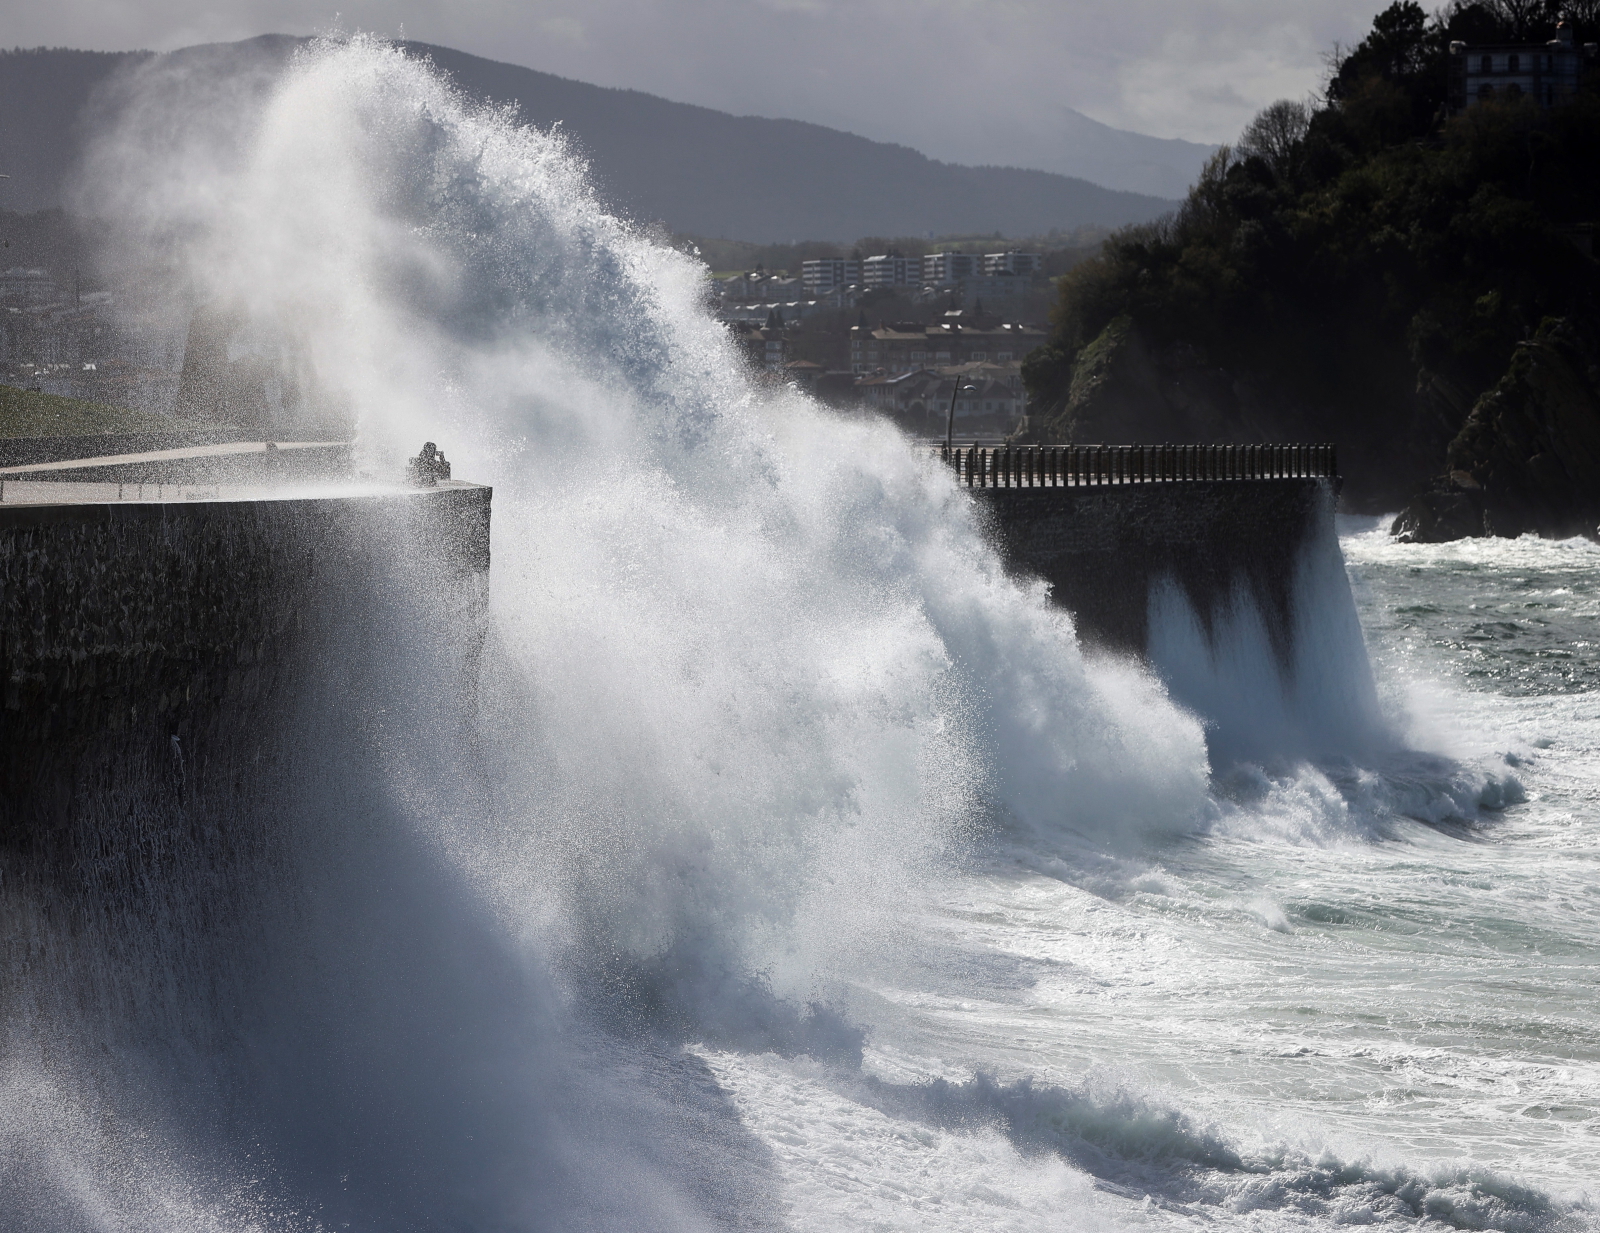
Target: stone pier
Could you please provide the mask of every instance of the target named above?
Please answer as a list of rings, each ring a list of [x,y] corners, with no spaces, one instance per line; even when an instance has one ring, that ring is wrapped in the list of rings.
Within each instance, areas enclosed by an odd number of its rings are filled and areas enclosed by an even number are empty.
[[[1333,534],[1332,516],[1338,483],[1336,452],[1331,445],[1268,444],[1200,446],[1079,446],[941,450],[941,457],[984,505],[999,547],[1013,570],[1047,580],[1054,600],[1073,613],[1083,639],[1118,651],[1143,653],[1147,648],[1151,586],[1168,580],[1181,587],[1207,631],[1241,586],[1257,605],[1280,657],[1287,661],[1292,635],[1293,586],[1297,564],[1314,536]]]

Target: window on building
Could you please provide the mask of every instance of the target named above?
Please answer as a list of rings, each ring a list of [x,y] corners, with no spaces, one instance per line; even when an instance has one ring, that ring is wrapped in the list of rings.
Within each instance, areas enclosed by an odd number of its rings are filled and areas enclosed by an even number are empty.
[[[1520,57],[1516,54],[1512,54],[1508,56],[1507,71],[1513,73],[1520,71]]]
[[[1486,74],[1493,72],[1493,61],[1492,56],[1488,55],[1481,56],[1480,69],[1481,72]]]
[[[1519,84],[1514,81],[1507,86],[1507,94],[1509,98],[1515,99],[1521,97],[1523,92]]]
[[[1010,352],[999,352],[996,357],[997,362],[1003,363],[1008,362],[1013,358]]]

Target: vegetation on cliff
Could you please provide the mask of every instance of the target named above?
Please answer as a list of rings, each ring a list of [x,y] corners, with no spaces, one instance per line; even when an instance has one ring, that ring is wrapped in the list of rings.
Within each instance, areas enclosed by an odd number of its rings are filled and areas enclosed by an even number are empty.
[[[1575,97],[1546,111],[1527,98],[1490,101],[1451,117],[1447,108],[1449,42],[1543,41],[1556,35],[1554,13],[1536,3],[1488,0],[1457,4],[1433,16],[1406,0],[1379,14],[1367,39],[1337,60],[1324,97],[1315,107],[1282,101],[1261,113],[1234,147],[1220,150],[1177,213],[1157,223],[1126,228],[1063,279],[1051,339],[1026,365],[1034,434],[1055,441],[1329,440],[1339,443],[1348,498],[1358,507],[1395,509],[1443,467],[1447,446],[1547,319],[1565,319],[1573,336],[1591,336],[1600,313],[1600,266],[1586,254],[1600,183],[1600,96],[1592,69]],[[1577,17],[1577,42],[1600,36],[1600,12]]]
[[[1531,530],[1559,537],[1594,533],[1600,524],[1600,350],[1591,331],[1578,329],[1568,320],[1548,320],[1533,338],[1518,344],[1505,375],[1480,398],[1447,451],[1446,472],[1410,502],[1392,528],[1402,539],[1432,543],[1475,535],[1515,536]]]
[[[194,426],[166,415],[121,408],[0,384],[0,438],[70,437],[148,433],[170,434]]]

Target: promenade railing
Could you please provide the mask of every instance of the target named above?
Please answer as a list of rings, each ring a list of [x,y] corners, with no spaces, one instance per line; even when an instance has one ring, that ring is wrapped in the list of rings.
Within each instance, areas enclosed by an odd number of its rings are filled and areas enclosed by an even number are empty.
[[[1081,487],[1134,484],[1338,478],[1336,451],[1333,444],[1131,445],[1007,446],[938,447],[941,459],[954,468],[965,486],[981,488]]]

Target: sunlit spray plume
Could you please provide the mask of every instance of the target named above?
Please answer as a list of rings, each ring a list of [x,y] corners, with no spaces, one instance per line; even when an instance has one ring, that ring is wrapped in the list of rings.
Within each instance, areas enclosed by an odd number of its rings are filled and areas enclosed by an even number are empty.
[[[703,267],[602,212],[561,140],[467,105],[425,66],[373,41],[358,39],[303,51],[266,107],[245,111],[224,143],[244,154],[212,160],[210,141],[172,161],[163,126],[136,111],[116,150],[117,215],[179,242],[199,302],[239,302],[259,320],[295,321],[318,385],[352,410],[363,456],[375,466],[426,439],[450,439],[458,472],[496,485],[495,598],[504,653],[529,678],[529,709],[495,717],[515,748],[539,756],[531,799],[628,834],[607,864],[635,853],[644,866],[624,879],[645,904],[661,846],[677,834],[757,845],[735,857],[714,842],[708,860],[749,871],[756,852],[791,845],[871,880],[943,847],[982,791],[1039,825],[1099,830],[1182,825],[1203,798],[1205,763],[1196,728],[1133,672],[1089,672],[1063,615],[1004,577],[951,484],[884,426],[845,423],[797,397],[757,395],[722,330],[699,306]],[[163,117],[188,87],[180,82],[149,104]],[[756,902],[787,898],[760,873]]]
[[[88,1068],[64,1075],[13,1053],[10,1075],[53,1116],[12,1115],[7,1149],[52,1165],[37,1174],[70,1225],[99,1203],[126,1227],[165,1227],[192,1202],[227,1227],[239,1211],[289,1227],[288,1210],[392,1228],[462,1221],[497,1227],[621,1227],[616,1213],[636,1201],[648,1228],[690,1227],[717,1203],[681,1171],[698,1138],[662,1146],[662,1104],[727,1119],[672,1061],[647,1084],[610,1053],[635,1033],[851,1061],[872,1025],[851,1011],[852,977],[913,945],[904,916],[970,841],[997,823],[1105,842],[1188,827],[1208,808],[1202,729],[1138,669],[1085,662],[1066,616],[1004,572],[951,478],[884,424],[842,420],[795,394],[756,387],[701,301],[703,267],[603,212],[562,140],[465,102],[428,67],[377,41],[356,38],[309,45],[280,74],[236,80],[196,62],[163,61],[122,84],[122,125],[91,161],[79,208],[117,224],[125,251],[146,254],[197,311],[234,322],[255,357],[293,353],[299,399],[279,399],[277,432],[301,413],[349,415],[362,467],[383,475],[427,438],[445,444],[460,476],[495,484],[492,617],[470,742],[419,703],[416,682],[436,652],[391,612],[381,649],[406,671],[350,676],[343,665],[373,660],[371,622],[327,631],[303,725],[283,738],[298,756],[269,812],[287,838],[253,865],[186,886],[187,906],[103,923],[117,958],[97,953],[94,929],[72,944],[130,1001],[86,1027],[43,1025]],[[174,1051],[131,994],[154,972],[185,1046]],[[98,1031],[121,1079],[96,1088]],[[185,858],[198,879],[213,863],[200,847]],[[743,1150],[725,1128],[705,1152]],[[604,1161],[605,1185],[583,1183],[592,1161]],[[139,1124],[138,1139],[89,1127]]]
[[[1305,760],[1370,756],[1398,748],[1399,742],[1380,710],[1369,661],[1333,527],[1331,501],[1315,507],[1288,586],[1287,637],[1275,640],[1266,627],[1271,615],[1240,576],[1229,595],[1220,596],[1206,628],[1180,588],[1170,582],[1153,587],[1149,607],[1149,657],[1178,699],[1209,719],[1212,757],[1219,767],[1243,760],[1279,766]]]

